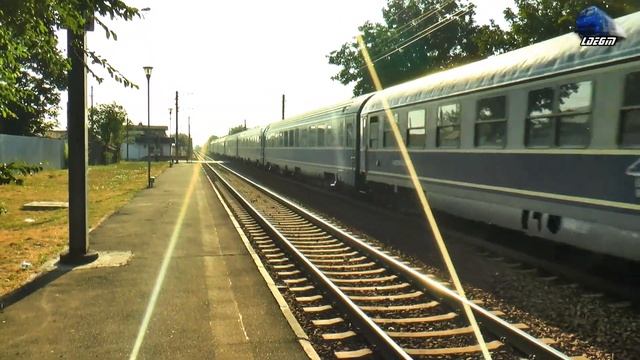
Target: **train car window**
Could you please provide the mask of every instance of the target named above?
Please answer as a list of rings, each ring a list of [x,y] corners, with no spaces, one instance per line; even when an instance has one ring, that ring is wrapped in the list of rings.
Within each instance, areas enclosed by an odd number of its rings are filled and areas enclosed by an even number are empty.
[[[624,101],[620,116],[620,145],[627,147],[636,147],[640,146],[640,72],[635,72],[627,75],[626,80]]]
[[[590,141],[591,132],[590,117],[593,87],[591,80],[573,83],[564,84],[556,88],[546,88],[529,91],[529,114],[526,124],[526,142],[528,147],[551,147],[555,146],[568,147],[587,147]]]
[[[309,146],[307,138],[308,138],[308,131],[306,127],[304,127],[300,129],[300,146],[303,147]]]
[[[558,96],[559,112],[588,112],[591,106],[592,90],[592,85],[591,81],[584,81],[582,82],[565,84],[560,86]]]
[[[295,147],[299,147],[300,146],[299,141],[300,129],[298,128],[297,127],[294,131],[294,145]]]
[[[345,137],[346,143],[346,147],[350,147],[353,146],[353,137],[354,139],[353,132],[353,122],[347,120],[346,125]]]
[[[529,117],[542,116],[550,114],[553,112],[553,107],[554,89],[549,87],[550,88],[546,88],[530,91],[529,96],[528,104],[529,104],[528,110]]]
[[[437,147],[458,147],[460,139],[460,106],[458,102],[454,104],[450,104],[438,107],[437,132]]]
[[[592,81],[581,82],[565,84],[560,86],[558,92],[558,109],[560,113],[570,113],[570,115],[563,115],[558,118],[557,131],[558,146],[585,147],[589,145],[591,132],[590,127],[590,116],[592,96]]]
[[[475,145],[481,147],[504,147],[506,143],[506,96],[495,97],[480,99],[477,105],[477,118],[475,128]]]
[[[322,125],[317,125],[317,146],[320,147],[326,146],[325,141],[326,129],[326,125],[324,124],[320,124]]]
[[[379,120],[377,116],[376,116],[369,118],[369,148],[377,148],[378,146],[378,138],[379,124]]]
[[[325,136],[325,138],[326,146],[331,147],[335,146],[334,131],[333,127],[331,124],[331,123],[326,125]]]
[[[293,147],[294,145],[294,130],[289,130],[289,140],[288,144],[289,147]]]
[[[526,123],[526,142],[528,147],[549,147],[553,145],[555,132],[553,119],[547,115],[552,114],[553,110],[554,89],[549,87],[535,90],[529,92],[528,103],[528,117]]]
[[[308,146],[313,147],[315,147],[317,144],[317,130],[315,125],[311,125],[309,128],[308,141]]]
[[[426,140],[425,117],[425,109],[420,110],[415,110],[408,113],[407,140],[408,147],[413,148],[424,148]]]
[[[387,121],[386,118],[384,122],[383,135],[383,147],[388,148],[393,148],[397,146],[390,121]],[[393,113],[393,120],[397,125],[398,123],[398,115],[397,113]]]
[[[288,131],[284,131],[283,134],[283,144],[281,144],[285,147],[289,146],[289,133]]]

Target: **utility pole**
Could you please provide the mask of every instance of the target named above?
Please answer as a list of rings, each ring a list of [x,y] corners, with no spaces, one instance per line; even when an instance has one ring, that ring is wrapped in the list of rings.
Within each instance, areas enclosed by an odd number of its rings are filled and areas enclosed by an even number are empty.
[[[192,149],[192,142],[190,132],[190,116],[188,116],[188,136],[189,140],[188,155],[188,159],[189,163],[191,161]]]
[[[68,264],[79,264],[88,263],[98,258],[98,253],[89,250],[87,198],[88,192],[87,180],[88,166],[88,143],[86,101],[86,72],[85,68],[86,60],[86,30],[82,29],[76,32],[68,28],[67,33],[67,46],[68,56],[71,62],[71,68],[68,74],[68,145],[69,151],[68,170],[69,228],[69,248],[68,252],[60,256],[60,262]],[[87,21],[87,30],[92,31],[93,18]]]
[[[284,120],[285,116],[285,94],[282,94],[282,120]]]
[[[178,118],[179,111],[179,102],[178,91],[176,91],[175,99],[176,119],[175,143],[176,155],[176,165],[179,161],[179,154],[178,149],[179,151],[178,131],[179,116]]]
[[[169,108],[169,119],[168,136],[170,140],[171,138],[171,133],[170,135],[171,127],[171,122],[172,108]],[[173,154],[171,150],[171,142],[169,143],[170,147],[169,151],[170,163],[170,167],[174,166],[173,165]]]
[[[150,79],[153,67],[149,66],[145,66],[143,67],[147,81],[147,99],[148,111],[147,138],[147,152],[148,174],[148,188],[152,188],[151,178],[150,173],[150,159],[151,151],[150,153],[151,142],[150,119]],[[154,154],[156,150],[154,145]]]

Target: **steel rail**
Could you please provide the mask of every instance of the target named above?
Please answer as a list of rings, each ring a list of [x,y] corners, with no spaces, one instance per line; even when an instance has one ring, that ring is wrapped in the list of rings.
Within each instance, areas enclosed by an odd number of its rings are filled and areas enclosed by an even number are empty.
[[[341,229],[322,219],[312,212],[296,204],[276,193],[218,162],[217,165],[267,194],[273,199],[291,208],[304,218],[328,233],[360,251],[380,260],[392,270],[405,277],[416,286],[423,289],[449,305],[462,310],[464,302],[472,309],[477,317],[481,327],[499,338],[505,338],[507,343],[525,354],[534,355],[536,359],[557,359],[570,360],[571,358],[520,329],[512,325],[473,302],[461,297],[454,291],[445,287],[438,282],[426,276],[375,248],[367,244]]]
[[[356,323],[356,327],[361,331],[363,336],[376,348],[371,350],[379,351],[385,358],[392,359],[412,359],[389,335],[376,324],[309,260],[273,225],[215,170],[211,164],[204,163],[210,170],[249,213],[271,236],[282,244],[287,252],[295,257],[294,261],[303,266],[309,274],[311,274],[316,281],[337,300],[341,308],[346,312],[352,315]]]

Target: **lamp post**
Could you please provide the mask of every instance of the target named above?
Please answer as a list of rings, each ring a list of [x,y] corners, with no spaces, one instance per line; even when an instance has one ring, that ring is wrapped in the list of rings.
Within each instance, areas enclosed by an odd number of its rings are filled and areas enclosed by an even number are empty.
[[[143,68],[147,79],[148,87],[147,85],[148,90],[147,94],[148,112],[148,121],[147,148],[148,176],[148,188],[152,187],[151,181],[150,170],[150,113],[150,79],[153,67],[149,66],[144,66]]]

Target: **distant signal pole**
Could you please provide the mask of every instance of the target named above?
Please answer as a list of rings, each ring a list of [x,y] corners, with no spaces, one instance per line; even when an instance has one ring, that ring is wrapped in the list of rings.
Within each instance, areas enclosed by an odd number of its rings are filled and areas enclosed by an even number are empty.
[[[175,141],[175,147],[176,155],[175,157],[176,161],[176,165],[179,161],[179,156],[178,149],[179,151],[178,132],[178,124],[179,120],[178,116],[179,110],[179,102],[178,91],[176,91],[175,100],[176,120]]]
[[[173,108],[169,108],[169,120],[168,135],[169,139],[171,139],[171,135],[170,133],[171,129],[171,125],[172,113]],[[170,147],[169,149],[170,167],[174,166],[173,165],[173,154],[171,150],[171,143],[169,142]]]
[[[282,94],[282,120],[284,120],[285,116],[285,94]]]

